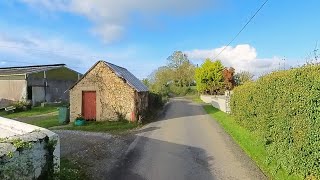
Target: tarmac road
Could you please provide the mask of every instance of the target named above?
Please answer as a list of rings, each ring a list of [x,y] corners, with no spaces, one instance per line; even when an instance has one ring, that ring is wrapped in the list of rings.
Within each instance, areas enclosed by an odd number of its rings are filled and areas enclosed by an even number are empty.
[[[224,131],[217,122],[207,115],[201,105],[193,103],[190,101],[180,98],[176,98],[171,100],[164,117],[159,121],[150,124],[142,129],[131,146],[124,161],[118,168],[114,169],[108,179],[153,180],[185,180],[230,179],[267,179],[264,175],[254,163],[229,136]]]

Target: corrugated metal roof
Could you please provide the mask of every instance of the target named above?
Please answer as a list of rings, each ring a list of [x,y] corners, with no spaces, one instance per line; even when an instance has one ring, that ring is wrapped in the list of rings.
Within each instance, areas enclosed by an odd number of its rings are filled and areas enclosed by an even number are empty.
[[[12,67],[10,67],[0,68],[0,76],[16,75],[21,74],[21,75],[35,73],[39,72],[46,71],[58,68],[63,67],[66,65],[64,64],[52,64],[50,65],[46,65],[30,66]]]
[[[126,69],[122,67],[118,66],[108,62],[104,61],[106,65],[110,67],[115,73],[118,76],[126,80],[128,84],[139,92],[144,92],[148,91],[148,89],[142,82]]]

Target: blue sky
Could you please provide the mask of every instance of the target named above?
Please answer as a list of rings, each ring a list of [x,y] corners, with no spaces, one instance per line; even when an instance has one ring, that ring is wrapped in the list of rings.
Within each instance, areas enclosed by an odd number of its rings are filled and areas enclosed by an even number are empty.
[[[37,64],[65,63],[70,67],[84,73],[96,61],[102,59],[125,67],[141,78],[145,77],[158,67],[166,63],[166,59],[173,51],[178,50],[184,51],[195,64],[201,64],[205,58],[213,58],[229,42],[260,6],[264,0],[156,0],[138,0],[134,1],[118,0],[93,0],[89,1],[77,0],[1,0],[0,5],[0,66],[32,65]],[[248,70],[257,74],[265,73],[278,68],[284,66],[282,59],[285,57],[287,67],[302,63],[315,46],[316,41],[320,39],[320,22],[318,18],[320,14],[320,1],[315,0],[303,1],[284,0],[280,1],[270,0],[267,4],[240,35],[218,58],[222,60],[225,66],[232,66],[237,70]]]

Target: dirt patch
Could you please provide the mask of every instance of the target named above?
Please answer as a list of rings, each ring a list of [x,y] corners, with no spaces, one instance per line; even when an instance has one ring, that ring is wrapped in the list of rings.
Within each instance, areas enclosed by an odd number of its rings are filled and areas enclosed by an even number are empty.
[[[134,139],[134,135],[113,135],[106,133],[100,133],[79,131],[63,130],[53,130],[60,136],[61,150],[61,157],[65,158],[78,164],[86,173],[90,179],[109,179],[110,171],[117,166],[123,160],[126,151]]]

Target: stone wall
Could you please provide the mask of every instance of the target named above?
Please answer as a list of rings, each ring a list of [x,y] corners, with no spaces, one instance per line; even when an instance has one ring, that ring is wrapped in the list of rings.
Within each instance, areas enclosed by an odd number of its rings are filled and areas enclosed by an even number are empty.
[[[134,106],[138,107],[136,109],[137,114],[137,118],[140,120],[144,118],[146,114],[145,113],[147,112],[148,106],[148,102],[149,92],[136,92],[136,105]]]
[[[49,175],[59,171],[60,161],[60,144],[58,135],[48,130],[42,128],[0,117],[0,180],[23,179],[48,179]]]
[[[78,114],[82,114],[82,91],[96,91],[96,121],[113,120],[118,120],[119,116],[125,116],[123,117],[131,121],[132,116],[135,112],[135,93],[134,89],[127,84],[125,80],[118,77],[105,63],[101,61],[92,69],[88,73],[77,85],[73,87],[70,91],[70,120],[74,121]]]

